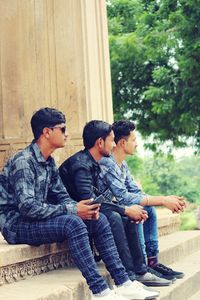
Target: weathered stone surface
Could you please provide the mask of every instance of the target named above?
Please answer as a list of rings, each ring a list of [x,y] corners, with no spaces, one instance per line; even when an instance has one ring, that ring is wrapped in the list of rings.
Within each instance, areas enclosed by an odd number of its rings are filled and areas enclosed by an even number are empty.
[[[163,208],[157,208],[158,223],[159,233],[159,237],[165,235],[175,232],[178,230],[179,230],[180,224],[180,215],[178,214],[173,214],[170,210]]]
[[[159,260],[166,265],[169,265],[176,262],[185,257],[199,250],[200,248],[200,231],[195,230],[193,231],[178,231],[165,236],[160,237],[159,240]]]
[[[63,268],[65,269],[60,269],[37,276],[31,277],[23,281],[0,287],[0,299],[13,300],[13,299],[24,300],[90,300],[90,292],[86,283],[81,274],[77,268]],[[168,287],[156,288],[154,289],[160,290],[160,295],[159,300],[187,300],[199,290],[200,275],[200,271],[199,267],[200,263],[200,251],[196,249],[190,256],[189,253],[169,266],[177,270],[185,272],[185,277],[176,281],[175,283]],[[162,253],[163,249],[168,249],[167,255],[170,255],[169,242],[171,243],[171,247],[173,247],[172,241],[167,241],[165,237],[160,237],[161,251]],[[101,272],[109,281],[109,277],[101,263],[100,266]],[[188,239],[188,236],[195,236],[193,231],[189,231],[184,239]],[[180,240],[180,236],[173,232],[174,240]],[[114,283],[110,281],[111,286]],[[198,298],[194,299],[195,300],[199,300]]]
[[[32,139],[30,124],[30,119],[34,111],[45,106],[55,107],[66,113],[68,130],[70,134],[68,146],[55,154],[59,164],[67,156],[76,151],[82,146],[82,129],[86,122],[92,119],[102,119],[109,122],[113,121],[109,52],[106,7],[106,1],[82,0],[61,0],[47,1],[43,0],[37,1],[25,0],[21,1],[14,0],[10,1],[0,1],[0,33],[1,53],[0,76],[0,170],[6,157],[5,152],[11,148],[18,150],[25,147]]]
[[[67,243],[58,243],[43,245],[36,247],[25,245],[9,245],[4,241],[2,236],[0,234],[0,284],[9,283],[23,279],[29,276],[37,275],[46,272],[56,269],[74,265],[73,264],[73,261],[67,247]]]
[[[8,245],[0,233],[0,284],[9,283],[23,279],[29,276],[37,275],[43,273],[60,268],[67,266],[72,266],[73,262],[67,247],[67,243],[55,243],[51,244],[43,245],[36,247],[25,245]],[[179,217],[176,215],[171,214],[168,210],[158,210],[158,223],[159,231],[165,229],[165,233],[168,233],[175,229],[174,224],[176,224]]]
[[[200,251],[197,251],[190,255],[187,255],[181,259],[177,260],[177,262],[170,266],[174,269],[182,271],[185,273],[185,277],[182,279],[177,279],[175,283],[168,287],[160,289],[161,293],[159,299],[160,300],[187,300],[195,294],[200,288],[199,284],[200,280],[200,267],[199,269],[200,261]],[[199,298],[195,300],[199,300],[200,298]]]

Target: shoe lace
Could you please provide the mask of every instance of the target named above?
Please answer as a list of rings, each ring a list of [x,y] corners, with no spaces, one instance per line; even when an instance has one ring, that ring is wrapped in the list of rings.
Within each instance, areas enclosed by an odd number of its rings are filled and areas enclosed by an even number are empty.
[[[162,274],[159,272],[149,267],[147,268],[149,269],[147,269],[149,273],[150,273],[157,276],[158,277],[162,277]]]
[[[150,272],[147,272],[146,275],[149,280],[153,280],[156,279],[154,278],[159,276],[156,276],[157,275]]]
[[[163,269],[171,273],[174,271],[170,268],[160,263],[159,262],[158,266]]]

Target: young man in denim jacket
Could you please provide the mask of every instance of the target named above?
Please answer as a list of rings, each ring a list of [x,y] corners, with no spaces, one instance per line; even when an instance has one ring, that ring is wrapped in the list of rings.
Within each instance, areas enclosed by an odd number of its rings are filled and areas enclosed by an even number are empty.
[[[138,224],[138,231],[144,255],[147,259],[151,272],[158,272],[162,274],[164,278],[170,279],[177,278],[182,278],[185,274],[173,270],[158,262],[158,237],[157,218],[155,208],[152,206],[164,206],[174,212],[178,213],[184,210],[185,206],[185,200],[181,197],[172,195],[170,196],[151,196],[146,194],[140,189],[130,173],[125,159],[127,155],[132,155],[137,147],[137,144],[134,124],[126,119],[121,121],[116,121],[112,127],[114,132],[116,145],[111,156],[108,158],[102,158],[100,161],[101,171],[99,184],[102,189],[109,188],[118,203],[124,205],[131,206],[135,204],[144,206],[145,209],[148,213],[148,219],[142,224]]]

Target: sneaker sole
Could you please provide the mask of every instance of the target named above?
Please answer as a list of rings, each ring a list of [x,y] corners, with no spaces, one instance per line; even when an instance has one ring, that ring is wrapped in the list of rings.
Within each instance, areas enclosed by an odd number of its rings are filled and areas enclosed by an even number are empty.
[[[160,296],[158,295],[153,297],[151,296],[144,298],[128,298],[126,299],[135,300],[152,300],[157,298],[158,297]],[[126,296],[125,296],[123,297],[128,297]]]
[[[176,279],[181,279],[186,275],[183,274],[179,274],[181,275],[175,275]]]
[[[167,286],[171,285],[172,282],[166,283],[159,283],[153,282],[143,281],[139,281],[142,283],[147,286],[155,286],[156,287]]]
[[[134,300],[143,300],[141,299],[146,300],[152,300],[157,298],[158,297],[160,296],[158,295],[153,297],[152,296],[148,296],[150,297],[135,299],[137,298],[132,298]],[[131,300],[131,297],[130,299]]]
[[[175,282],[177,278],[175,277],[171,278],[167,278],[165,275],[163,278],[172,282],[173,284]]]

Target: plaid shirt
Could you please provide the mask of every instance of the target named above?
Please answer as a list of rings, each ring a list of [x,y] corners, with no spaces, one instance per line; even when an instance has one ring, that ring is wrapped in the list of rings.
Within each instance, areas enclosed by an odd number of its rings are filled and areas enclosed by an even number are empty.
[[[130,206],[135,204],[139,204],[146,195],[146,194],[142,192],[140,188],[138,187],[129,171],[127,163],[124,160],[121,166],[118,165],[113,156],[109,156],[111,157],[106,157],[102,158],[99,162],[101,171],[99,178],[99,185],[103,191],[104,190],[109,189],[112,193],[115,198],[121,205],[125,205]]]
[[[70,198],[59,176],[59,174],[53,158],[49,157],[46,161],[43,157],[37,144],[33,141],[28,147],[18,153],[8,161],[0,175],[0,229],[3,234],[4,228],[8,232],[10,241],[14,243],[16,234],[15,230],[15,226],[20,218],[26,218],[26,220],[35,221],[46,219],[64,214],[77,214],[76,202]]]

